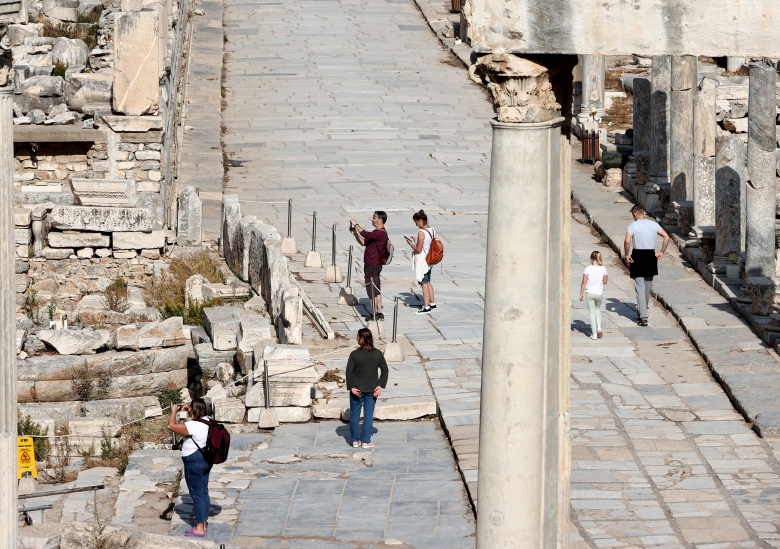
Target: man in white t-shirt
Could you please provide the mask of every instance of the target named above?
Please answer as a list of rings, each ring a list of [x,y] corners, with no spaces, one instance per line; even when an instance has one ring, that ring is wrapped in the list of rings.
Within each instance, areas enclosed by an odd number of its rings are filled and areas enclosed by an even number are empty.
[[[634,281],[637,300],[638,324],[643,327],[648,325],[648,311],[652,289],[653,277],[658,274],[657,265],[658,260],[662,259],[670,240],[668,233],[654,220],[646,219],[642,206],[636,205],[631,210],[634,221],[628,225],[624,243],[625,256],[629,264],[630,276]],[[660,235],[664,239],[659,253],[655,254],[655,247],[656,235]]]

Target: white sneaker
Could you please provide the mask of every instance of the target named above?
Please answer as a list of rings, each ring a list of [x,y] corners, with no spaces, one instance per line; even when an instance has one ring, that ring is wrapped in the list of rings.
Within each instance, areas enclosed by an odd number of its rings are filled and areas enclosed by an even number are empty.
[[[353,441],[352,443],[352,447],[354,448],[358,448],[362,446],[361,445],[360,441]]]
[[[594,334],[590,336],[590,339],[595,340],[599,339],[598,338],[597,334]]]

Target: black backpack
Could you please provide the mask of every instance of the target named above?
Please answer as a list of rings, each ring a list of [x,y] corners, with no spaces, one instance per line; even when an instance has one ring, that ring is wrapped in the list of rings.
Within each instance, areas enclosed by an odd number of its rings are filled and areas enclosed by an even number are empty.
[[[205,448],[201,448],[192,437],[193,442],[202,454],[206,462],[211,465],[225,462],[228,456],[230,441],[230,435],[224,425],[213,420],[205,420],[201,418],[196,421],[206,424],[209,428]]]

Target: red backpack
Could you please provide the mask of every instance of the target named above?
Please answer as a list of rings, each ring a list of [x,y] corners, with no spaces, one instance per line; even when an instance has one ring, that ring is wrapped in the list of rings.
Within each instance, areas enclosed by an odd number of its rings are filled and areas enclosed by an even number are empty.
[[[191,438],[202,454],[206,462],[212,465],[222,463],[226,461],[228,455],[230,442],[230,435],[224,425],[213,420],[205,420],[203,418],[196,420],[209,426],[206,444],[203,449]]]
[[[435,230],[432,234],[428,229],[424,229],[431,237],[431,242],[429,250],[426,256],[426,263],[430,266],[436,265],[442,261],[444,253],[443,243],[435,237]]]

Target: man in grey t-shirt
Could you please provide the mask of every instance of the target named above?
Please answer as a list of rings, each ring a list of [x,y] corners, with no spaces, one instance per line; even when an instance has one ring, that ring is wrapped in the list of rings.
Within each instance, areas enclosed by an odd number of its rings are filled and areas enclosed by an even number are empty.
[[[624,243],[625,256],[629,264],[630,275],[634,282],[637,301],[637,309],[640,326],[648,326],[648,311],[652,288],[653,277],[658,274],[657,265],[658,260],[662,259],[670,240],[668,233],[654,220],[646,219],[644,209],[636,204],[630,211],[635,221],[628,225]],[[663,242],[659,253],[655,253],[656,234],[662,236]]]

